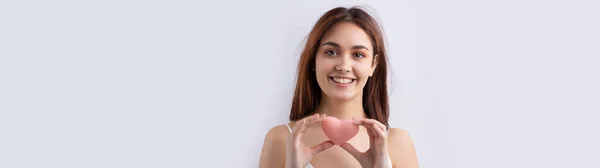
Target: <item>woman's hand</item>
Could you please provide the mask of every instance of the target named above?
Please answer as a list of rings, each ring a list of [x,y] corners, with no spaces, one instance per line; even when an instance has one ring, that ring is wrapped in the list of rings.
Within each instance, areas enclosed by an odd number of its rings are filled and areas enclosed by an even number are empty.
[[[292,130],[292,132],[288,138],[286,144],[286,155],[285,168],[303,168],[310,163],[310,162],[315,155],[333,146],[333,142],[329,141],[325,141],[318,145],[311,147],[306,146],[305,144],[301,142],[301,138],[306,128],[312,125],[317,124],[324,120],[326,116],[324,115],[316,114],[305,118],[297,122]]]
[[[391,168],[388,153],[386,126],[376,120],[372,119],[354,119],[354,124],[361,125],[365,127],[369,136],[370,148],[363,153],[358,150],[349,143],[339,145],[353,156],[357,159],[363,168]]]

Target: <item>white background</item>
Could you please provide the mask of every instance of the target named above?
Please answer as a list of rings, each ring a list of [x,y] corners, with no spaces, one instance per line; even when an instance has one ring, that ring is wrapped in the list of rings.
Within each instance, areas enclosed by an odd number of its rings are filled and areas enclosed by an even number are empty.
[[[600,109],[600,8],[599,2],[570,0],[558,1],[511,0],[507,1],[340,1],[307,0],[294,2],[276,1],[148,1],[136,0],[70,1],[16,1],[2,0],[0,4],[0,168],[34,167],[86,168],[99,167],[257,167],[264,136],[271,127],[287,122],[294,84],[296,65],[304,38],[321,15],[332,7],[365,4],[373,8],[384,27],[387,38],[392,69],[390,90],[391,112],[390,125],[408,130],[415,143],[421,168],[583,167],[598,168],[600,155],[599,113]]]

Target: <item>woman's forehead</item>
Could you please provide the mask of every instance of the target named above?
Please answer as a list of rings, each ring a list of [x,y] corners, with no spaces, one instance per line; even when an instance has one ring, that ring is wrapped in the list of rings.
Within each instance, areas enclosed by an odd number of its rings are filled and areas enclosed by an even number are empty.
[[[321,45],[330,42],[337,44],[342,48],[350,48],[354,46],[364,46],[368,48],[368,50],[372,50],[372,43],[370,38],[368,34],[361,28],[355,24],[350,22],[341,22],[343,23],[338,23],[332,26],[324,35],[321,40]]]

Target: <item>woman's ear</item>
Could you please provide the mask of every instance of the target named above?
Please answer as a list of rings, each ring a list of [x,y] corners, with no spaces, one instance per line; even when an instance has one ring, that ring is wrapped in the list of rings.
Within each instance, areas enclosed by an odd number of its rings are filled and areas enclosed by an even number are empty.
[[[376,68],[378,63],[378,59],[379,59],[377,54],[375,54],[373,58],[372,69],[370,74],[370,78],[372,76]]]

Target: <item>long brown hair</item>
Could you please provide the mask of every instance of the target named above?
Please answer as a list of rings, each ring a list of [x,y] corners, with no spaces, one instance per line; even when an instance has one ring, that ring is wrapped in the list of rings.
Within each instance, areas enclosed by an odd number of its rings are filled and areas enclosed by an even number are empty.
[[[337,7],[326,12],[317,22],[308,36],[298,64],[296,85],[291,109],[289,119],[293,122],[313,114],[320,102],[321,98],[321,90],[316,79],[316,74],[312,70],[315,66],[315,56],[324,33],[335,24],[341,22],[352,22],[364,30],[370,37],[373,44],[374,51],[373,55],[377,55],[376,61],[377,67],[371,78],[367,82],[363,90],[362,102],[365,115],[369,118],[375,119],[384,124],[389,128],[388,120],[389,116],[389,110],[387,86],[387,55],[384,44],[382,29],[372,16],[359,7],[343,8],[345,7]]]

